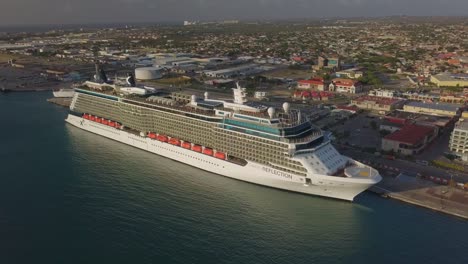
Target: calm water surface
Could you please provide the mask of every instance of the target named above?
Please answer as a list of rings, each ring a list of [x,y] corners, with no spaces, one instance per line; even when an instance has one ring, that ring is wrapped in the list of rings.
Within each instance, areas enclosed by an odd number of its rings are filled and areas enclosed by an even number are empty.
[[[240,182],[205,172],[110,140],[78,129],[64,123],[66,109],[47,103],[48,93],[14,93],[0,96],[0,263],[393,263],[468,263],[468,222],[366,193],[360,195],[354,203],[350,203],[291,193]]]

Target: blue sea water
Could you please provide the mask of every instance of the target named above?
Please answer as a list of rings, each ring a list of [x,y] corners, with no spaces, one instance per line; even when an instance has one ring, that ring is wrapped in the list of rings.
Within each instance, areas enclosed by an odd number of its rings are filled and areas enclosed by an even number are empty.
[[[363,193],[352,203],[292,193],[241,182],[202,171],[113,141],[78,129],[63,123],[68,110],[45,102],[51,93],[12,93],[0,96],[0,263],[276,263],[468,263],[468,221],[379,197],[370,193]]]

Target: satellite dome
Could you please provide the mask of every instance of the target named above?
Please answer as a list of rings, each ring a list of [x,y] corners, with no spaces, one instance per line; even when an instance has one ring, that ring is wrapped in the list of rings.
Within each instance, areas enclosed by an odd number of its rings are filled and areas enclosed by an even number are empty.
[[[209,93],[207,92],[204,93],[204,98],[207,99],[208,99],[209,95]]]
[[[196,95],[192,95],[191,98],[191,102],[193,102],[193,103],[197,101],[197,99]]]
[[[271,118],[273,118],[275,114],[275,109],[273,107],[269,107],[268,110],[267,110],[270,117]]]
[[[286,103],[283,103],[283,109],[285,113],[288,113],[290,110],[290,104],[288,102],[284,102]]]

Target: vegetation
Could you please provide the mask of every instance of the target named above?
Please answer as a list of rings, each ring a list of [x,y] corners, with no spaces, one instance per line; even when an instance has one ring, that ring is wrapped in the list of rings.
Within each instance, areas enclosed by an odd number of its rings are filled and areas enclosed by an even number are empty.
[[[464,171],[464,167],[460,165],[455,164],[450,162],[447,162],[439,160],[433,160],[431,163],[435,166],[448,169],[456,170],[460,171]]]
[[[372,85],[376,86],[381,85],[384,83],[376,76],[376,72],[374,71],[368,71],[366,74],[358,79],[361,83],[366,84]]]

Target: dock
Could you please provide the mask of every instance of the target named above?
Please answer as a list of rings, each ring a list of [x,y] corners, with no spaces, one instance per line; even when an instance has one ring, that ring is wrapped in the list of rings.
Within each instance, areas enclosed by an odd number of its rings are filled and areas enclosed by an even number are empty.
[[[462,218],[468,220],[468,191],[456,188],[456,187],[448,185],[438,185],[425,180],[403,175],[400,175],[396,177],[384,176],[382,181],[368,190],[384,197],[393,199],[421,207],[427,208],[435,211]]]

